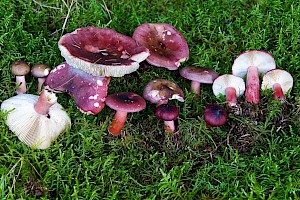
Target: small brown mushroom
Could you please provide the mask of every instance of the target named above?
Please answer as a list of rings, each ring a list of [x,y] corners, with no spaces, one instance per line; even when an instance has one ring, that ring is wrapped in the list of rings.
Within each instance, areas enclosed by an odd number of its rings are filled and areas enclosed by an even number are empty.
[[[51,69],[48,65],[42,64],[38,64],[34,65],[31,69],[31,72],[32,76],[36,77],[38,80],[38,91],[41,91],[42,89],[42,87],[45,81],[45,79],[49,74]]]
[[[18,86],[17,90],[16,88],[16,93],[19,94],[27,93],[26,92],[27,88],[26,86],[26,82],[25,75],[27,75],[30,71],[30,67],[26,62],[22,61],[17,61],[12,64],[11,69],[12,74],[16,76],[16,83]]]

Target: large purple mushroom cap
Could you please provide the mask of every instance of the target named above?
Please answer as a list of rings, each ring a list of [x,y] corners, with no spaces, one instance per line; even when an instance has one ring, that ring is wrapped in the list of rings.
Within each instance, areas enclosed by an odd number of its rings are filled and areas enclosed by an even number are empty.
[[[67,63],[74,67],[82,70],[93,75],[102,76],[120,77],[133,72],[139,68],[139,63],[146,59],[149,55],[149,50],[143,46],[139,46],[135,40],[127,36],[107,28],[87,27],[85,28],[77,28],[74,32],[66,34],[59,39],[59,47],[62,55],[65,59]]]
[[[109,77],[105,77],[95,76],[89,74],[81,70],[75,68],[64,62],[52,70],[46,79],[45,83],[45,87],[58,92],[66,92],[72,96],[77,106],[83,113],[90,114],[97,114],[102,110],[105,105],[105,99],[107,95],[108,86],[110,79]]]
[[[152,65],[160,67],[164,67],[170,70],[177,70],[181,63],[189,58],[189,52],[188,45],[186,41],[179,31],[175,29],[172,25],[164,23],[144,23],[135,30],[133,34],[133,38],[141,45],[149,49],[150,51],[150,56],[145,60]]]

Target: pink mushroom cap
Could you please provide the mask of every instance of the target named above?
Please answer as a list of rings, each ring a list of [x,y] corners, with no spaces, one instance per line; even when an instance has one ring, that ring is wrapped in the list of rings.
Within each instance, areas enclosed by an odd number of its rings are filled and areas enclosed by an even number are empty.
[[[133,38],[141,45],[149,49],[150,51],[150,56],[146,60],[149,64],[159,67],[164,67],[170,70],[177,70],[181,63],[189,58],[189,52],[188,45],[186,41],[179,31],[175,29],[172,25],[164,23],[145,23],[136,28],[133,34]]]

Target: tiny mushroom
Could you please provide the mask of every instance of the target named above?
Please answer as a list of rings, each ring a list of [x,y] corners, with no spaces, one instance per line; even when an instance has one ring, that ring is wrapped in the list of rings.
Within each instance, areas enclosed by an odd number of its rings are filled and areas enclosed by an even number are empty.
[[[290,73],[284,70],[280,69],[275,69],[269,71],[264,74],[261,87],[263,90],[268,89],[273,89],[274,93],[274,100],[280,100],[284,102],[286,101],[285,95],[293,86],[293,78]]]
[[[165,131],[168,132],[174,132],[175,130],[175,125],[174,120],[178,118],[179,114],[179,109],[174,105],[166,104],[162,104],[158,106],[157,106],[155,110],[155,116],[164,121],[165,127]]]
[[[157,104],[157,106],[161,104],[167,104],[169,100],[176,99],[181,102],[184,102],[184,96],[183,92],[179,86],[173,82],[170,81],[165,79],[155,79],[151,81],[145,86],[143,93],[143,97],[152,103]]]
[[[77,69],[64,62],[54,68],[47,77],[45,83],[45,88],[58,92],[67,92],[74,100],[77,106],[83,113],[88,114],[97,114],[104,108],[105,104],[105,99],[107,95],[108,86],[110,79],[109,77],[94,76],[87,73],[79,69]]]
[[[185,78],[189,80],[191,80],[191,91],[192,91],[199,95],[200,93],[200,87],[201,83],[212,84],[214,80],[218,77],[218,73],[213,70],[214,69],[203,67],[197,67],[191,66],[189,67],[185,67],[180,70],[180,75]]]
[[[135,71],[139,68],[139,63],[145,60],[149,55],[149,50],[143,46],[139,46],[135,40],[127,36],[108,28],[87,27],[76,29],[74,32],[66,34],[59,39],[59,47],[61,54],[69,65],[84,71],[95,76],[105,76],[120,77]]]
[[[224,74],[215,79],[212,86],[213,92],[215,96],[222,95],[226,95],[226,100],[228,108],[229,107],[233,107],[237,106],[237,97],[239,97],[244,94],[245,88],[245,83],[243,79],[239,77],[235,76],[231,74]]]
[[[30,71],[30,67],[26,62],[22,61],[16,61],[18,62],[14,62],[11,67],[11,73],[16,76],[16,83],[18,86],[17,90],[16,88],[16,93],[19,94],[27,93],[26,92],[27,88],[26,87],[26,82],[25,75],[29,73]]]
[[[260,88],[259,73],[264,73],[268,71],[276,68],[275,60],[274,59],[272,55],[264,51],[258,50],[249,50],[241,54],[236,58],[232,67],[232,74],[236,76],[238,76],[242,78],[247,74],[246,83],[246,92],[245,90],[246,101],[250,103],[258,104],[260,101],[260,94],[259,92]]]
[[[38,91],[41,91],[42,89],[42,87],[45,81],[45,79],[49,74],[51,69],[48,65],[44,64],[38,64],[34,65],[31,69],[31,72],[32,76],[36,77],[38,80]]]
[[[15,133],[22,142],[31,147],[40,149],[44,149],[48,148],[53,141],[65,130],[71,125],[71,121],[69,117],[61,105],[57,103],[57,98],[54,93],[50,92],[44,89],[39,96],[34,95],[30,94],[20,94],[16,96],[10,98],[4,101],[1,105],[1,110],[7,112],[8,112],[6,123],[11,131]]]
[[[105,100],[106,105],[112,109],[116,110],[116,113],[111,123],[108,128],[109,133],[110,133],[115,136],[119,134],[123,127],[127,118],[127,113],[134,112],[138,112],[142,110],[146,107],[146,103],[144,99],[140,96],[139,95],[132,92],[120,92],[122,93],[118,93],[112,94],[107,96],[106,101]]]
[[[159,67],[164,67],[170,70],[177,70],[181,63],[189,58],[189,52],[188,45],[186,41],[179,31],[175,29],[172,25],[164,23],[144,23],[135,29],[132,37],[141,45],[149,49],[150,51],[150,56],[146,60],[149,64]]]
[[[207,105],[204,111],[204,119],[207,125],[210,126],[214,127],[221,126],[225,124],[227,120],[227,113],[225,109],[221,106],[217,104],[211,104]]]

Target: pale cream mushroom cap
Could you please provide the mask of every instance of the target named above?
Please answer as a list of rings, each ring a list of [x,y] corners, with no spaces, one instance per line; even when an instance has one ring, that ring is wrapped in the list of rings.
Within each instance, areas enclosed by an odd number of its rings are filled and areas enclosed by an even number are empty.
[[[273,69],[275,70],[268,71],[268,72],[264,74],[261,86],[262,91],[263,90],[268,89],[272,89],[274,84],[277,83],[279,83],[281,87],[284,94],[286,94],[293,86],[293,78],[290,73],[284,70],[280,69]]]
[[[61,132],[70,127],[71,121],[69,117],[60,104],[56,102],[57,98],[54,93],[47,92],[47,97],[50,102],[55,102],[50,108],[48,116],[42,115],[37,113],[34,108],[35,103],[38,101],[38,96],[30,94],[21,94],[10,98],[4,101],[1,105],[1,111],[8,111],[6,123],[11,131],[15,133],[22,142],[31,147],[39,149],[45,149],[49,147],[53,140],[57,138]]]
[[[235,88],[236,92],[236,96],[238,97],[244,94],[245,90],[245,83],[243,79],[237,76],[235,76],[231,74],[224,74],[215,79],[212,86],[213,92],[215,96],[221,95],[219,94],[225,95],[225,92],[226,88],[231,87]]]
[[[258,68],[258,72],[260,73],[264,73],[268,71],[276,68],[275,60],[274,59],[272,55],[264,51],[258,50],[248,50],[238,56],[234,61],[232,68],[232,74],[243,78],[247,73],[248,68],[252,66],[254,66]]]

